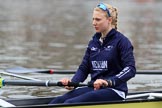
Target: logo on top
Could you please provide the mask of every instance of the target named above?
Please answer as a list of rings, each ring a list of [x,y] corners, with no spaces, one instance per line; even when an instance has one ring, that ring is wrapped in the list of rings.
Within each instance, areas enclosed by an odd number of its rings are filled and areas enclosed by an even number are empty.
[[[114,46],[109,46],[111,45],[105,47],[103,48],[107,51],[110,51],[113,47]]]
[[[92,46],[91,51],[97,51],[98,48],[97,47],[93,47]]]

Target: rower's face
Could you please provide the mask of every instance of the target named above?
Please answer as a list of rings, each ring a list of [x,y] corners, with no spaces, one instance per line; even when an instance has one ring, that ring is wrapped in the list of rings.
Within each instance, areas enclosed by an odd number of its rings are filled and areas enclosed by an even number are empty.
[[[105,14],[105,12],[99,11],[95,11],[94,9],[93,16],[93,22],[92,23],[97,33],[98,32],[103,32],[107,30],[109,25],[108,24],[109,21]]]

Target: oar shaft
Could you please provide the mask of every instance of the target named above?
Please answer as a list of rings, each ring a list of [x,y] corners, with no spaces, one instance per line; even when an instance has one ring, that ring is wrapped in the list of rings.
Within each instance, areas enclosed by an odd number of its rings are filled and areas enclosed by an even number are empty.
[[[57,82],[47,81],[39,81],[25,80],[2,80],[2,84],[3,86],[7,85],[22,86],[48,86],[46,87],[51,86],[64,86],[61,82]],[[90,86],[87,84],[80,83],[68,82],[70,83],[66,86],[73,86],[77,87],[82,86]]]
[[[137,70],[137,74],[152,75],[162,75],[162,70]]]
[[[36,81],[41,81],[41,80],[29,77],[19,75],[6,72],[0,72],[0,73],[5,75],[12,76],[23,79]]]
[[[15,73],[30,73],[37,72],[44,73],[48,73],[53,74],[53,70],[49,69],[41,69],[31,68],[17,67],[13,67],[15,68],[11,68],[5,69],[6,72]]]
[[[76,70],[59,70],[45,69],[30,68],[18,67],[14,67],[16,68],[10,68],[5,70],[6,72],[15,73],[36,73],[34,72],[43,73],[47,73],[54,74],[52,73],[59,74],[75,74]],[[162,75],[162,70],[137,70],[137,73],[135,74],[139,74],[152,75]]]
[[[24,80],[3,80],[3,85],[8,85],[21,86],[46,86],[46,82],[42,81],[38,81]],[[56,84],[55,83],[55,85],[56,85]]]
[[[162,70],[137,70],[136,74],[140,74],[149,75],[162,75]],[[56,74],[75,74],[76,70],[54,70],[53,73]]]
[[[56,74],[75,74],[76,70],[53,70],[53,73]]]

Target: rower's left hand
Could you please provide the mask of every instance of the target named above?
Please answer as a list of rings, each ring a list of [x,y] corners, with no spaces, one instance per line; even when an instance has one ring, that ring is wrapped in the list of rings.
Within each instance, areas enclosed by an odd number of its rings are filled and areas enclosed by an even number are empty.
[[[94,84],[94,90],[98,90],[99,89],[103,86],[108,86],[108,84],[106,80],[101,79],[97,79],[94,83],[93,86]]]

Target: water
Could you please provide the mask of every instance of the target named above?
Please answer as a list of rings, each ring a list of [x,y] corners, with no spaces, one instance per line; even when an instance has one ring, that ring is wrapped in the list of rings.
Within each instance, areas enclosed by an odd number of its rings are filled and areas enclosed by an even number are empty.
[[[92,25],[92,13],[93,9],[99,1],[87,0],[75,1],[77,0],[69,0],[68,2],[64,0],[7,0],[1,0],[0,9],[0,69],[4,69],[17,66],[22,66],[32,68],[46,68],[64,70],[73,69],[71,70],[76,70],[81,61],[84,54],[85,49],[94,32]],[[158,0],[126,0],[118,1],[110,0],[109,3],[119,8],[118,29],[130,39],[134,46],[134,51],[136,62],[137,69],[142,70],[150,70],[162,70],[162,44],[161,42],[162,38],[161,34],[162,22],[161,16],[162,12],[161,5],[162,5],[162,1]],[[3,98],[9,97],[10,98],[30,96],[36,96],[55,95],[60,93],[56,93],[53,91],[61,91],[56,87],[48,88],[40,87],[21,87],[21,89],[18,87],[8,87],[8,86],[1,89],[0,94]],[[143,90],[148,88],[152,89],[154,88],[158,89],[159,86],[151,88],[150,86],[146,85],[149,82],[145,81],[147,82],[141,86],[146,87],[142,89],[140,84],[130,84],[131,91]],[[47,78],[51,78],[51,75],[34,74],[22,74],[26,76],[35,77],[44,80]],[[52,75],[52,80],[58,80],[65,76],[58,76]],[[12,79],[12,77],[9,77],[3,76],[8,79]],[[136,80],[143,81],[142,77]],[[64,88],[60,90],[64,92]],[[19,94],[18,91],[22,91]],[[150,79],[147,77],[148,81]]]

